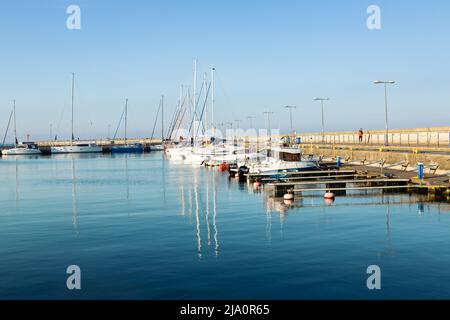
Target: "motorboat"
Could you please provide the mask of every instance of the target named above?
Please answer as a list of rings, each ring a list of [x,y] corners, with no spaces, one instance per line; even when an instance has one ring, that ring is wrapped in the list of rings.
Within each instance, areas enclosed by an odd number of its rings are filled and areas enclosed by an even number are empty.
[[[99,153],[103,152],[103,148],[98,146],[94,143],[73,143],[72,145],[68,146],[51,147],[51,153],[54,154],[58,154],[77,153]]]
[[[263,174],[274,174],[283,173],[298,172],[308,170],[313,170],[319,167],[317,160],[313,159],[311,160],[302,158],[302,153],[300,149],[296,148],[275,148],[268,151],[268,155],[266,160],[258,164],[252,164],[248,166],[250,173]]]

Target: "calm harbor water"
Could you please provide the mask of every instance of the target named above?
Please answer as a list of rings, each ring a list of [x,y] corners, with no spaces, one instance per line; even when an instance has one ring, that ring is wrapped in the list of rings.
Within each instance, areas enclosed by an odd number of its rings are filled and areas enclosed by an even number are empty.
[[[338,197],[331,206],[325,204],[320,195],[306,195],[289,204],[273,199],[212,169],[196,168],[165,160],[161,153],[139,155],[64,155],[30,158],[0,158],[0,299],[42,299],[49,298],[72,299],[355,299],[450,298],[450,206],[446,203],[430,203],[415,196],[400,194],[365,193]],[[82,290],[69,291],[66,287],[66,267],[75,264],[82,269]],[[380,265],[382,272],[382,291],[369,291],[366,286],[368,265]]]

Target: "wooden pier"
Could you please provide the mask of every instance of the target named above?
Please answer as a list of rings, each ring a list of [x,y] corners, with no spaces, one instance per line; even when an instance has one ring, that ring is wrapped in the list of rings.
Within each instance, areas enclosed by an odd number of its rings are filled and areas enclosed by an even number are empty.
[[[450,200],[450,176],[446,175],[426,174],[423,180],[417,179],[417,172],[391,169],[381,169],[376,167],[357,165],[346,165],[340,169],[308,171],[292,173],[281,173],[275,176],[272,174],[247,174],[247,180],[249,184],[258,181],[264,184],[264,190],[272,197],[283,197],[286,193],[291,192],[298,194],[323,192],[332,192],[338,195],[344,195],[349,191],[364,191],[377,190],[385,192],[411,192],[423,194],[427,194],[438,199]]]

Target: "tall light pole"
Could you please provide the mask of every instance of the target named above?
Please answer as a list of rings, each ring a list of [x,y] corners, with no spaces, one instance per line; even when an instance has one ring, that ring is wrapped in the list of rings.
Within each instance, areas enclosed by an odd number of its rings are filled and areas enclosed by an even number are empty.
[[[297,107],[295,106],[285,106],[285,108],[289,109],[290,115],[290,130],[292,134],[294,133],[293,130],[292,115],[292,109],[294,109]]]
[[[373,82],[375,85],[382,84],[384,85],[385,93],[385,144],[387,147],[389,143],[388,140],[389,129],[388,122],[388,106],[387,89],[387,85],[390,84],[392,85],[395,84],[395,81],[385,81],[377,80]]]
[[[322,142],[324,142],[325,129],[324,120],[324,101],[328,101],[331,99],[327,98],[314,98],[314,101],[320,101],[321,103],[321,112],[322,130]]]

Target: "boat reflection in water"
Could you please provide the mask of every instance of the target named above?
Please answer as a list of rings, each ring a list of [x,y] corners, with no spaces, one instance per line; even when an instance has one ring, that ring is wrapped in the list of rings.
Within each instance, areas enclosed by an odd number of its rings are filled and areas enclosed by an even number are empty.
[[[78,223],[77,196],[77,185],[76,170],[75,159],[72,155],[71,158],[71,162],[72,182],[72,221],[74,228],[76,236],[79,236]]]
[[[204,254],[209,250],[213,250],[215,256],[219,256],[219,234],[217,222],[217,173],[213,171],[202,172],[202,168],[196,168],[192,170],[193,174],[188,177],[180,174],[179,184],[180,202],[180,215],[184,217],[188,211],[189,221],[192,225],[194,218],[195,228],[196,248],[198,259],[202,259]],[[206,240],[201,237],[206,231]]]

